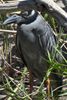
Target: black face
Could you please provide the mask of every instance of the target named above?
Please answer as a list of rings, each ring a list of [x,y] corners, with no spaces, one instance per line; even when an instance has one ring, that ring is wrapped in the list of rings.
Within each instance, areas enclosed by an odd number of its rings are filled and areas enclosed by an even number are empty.
[[[30,11],[25,11],[21,13],[22,17],[27,18],[29,18],[33,10],[28,10]]]
[[[20,15],[25,19],[24,23],[26,24],[29,24],[36,20],[37,17],[39,13],[37,11],[33,10],[28,10],[30,11],[26,11]]]

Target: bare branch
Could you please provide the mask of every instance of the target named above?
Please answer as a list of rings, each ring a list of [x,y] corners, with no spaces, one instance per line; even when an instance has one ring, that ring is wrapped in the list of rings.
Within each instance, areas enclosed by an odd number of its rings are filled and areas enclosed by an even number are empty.
[[[0,29],[0,32],[12,33],[16,33],[18,31],[12,30],[10,30]]]
[[[10,12],[19,10],[19,7],[17,10],[17,6],[16,6],[18,2],[16,1],[9,1],[6,3],[0,3],[0,13],[5,13],[3,12],[7,13],[5,12]]]

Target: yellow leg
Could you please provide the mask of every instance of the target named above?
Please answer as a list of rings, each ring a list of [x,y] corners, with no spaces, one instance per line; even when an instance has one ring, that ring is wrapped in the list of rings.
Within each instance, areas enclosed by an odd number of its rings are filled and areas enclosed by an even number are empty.
[[[46,83],[47,87],[47,92],[48,100],[52,100],[50,99],[51,97],[51,83],[49,77],[47,80],[47,85]]]

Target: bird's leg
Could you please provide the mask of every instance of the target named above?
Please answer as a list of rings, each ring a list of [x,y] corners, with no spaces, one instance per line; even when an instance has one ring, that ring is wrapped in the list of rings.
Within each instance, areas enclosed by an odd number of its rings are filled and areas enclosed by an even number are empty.
[[[32,92],[33,88],[33,76],[31,70],[29,70],[29,78],[30,90],[30,94]]]
[[[47,79],[47,85],[46,83],[47,87],[47,95],[49,99],[50,100],[51,90],[51,85],[50,78]]]

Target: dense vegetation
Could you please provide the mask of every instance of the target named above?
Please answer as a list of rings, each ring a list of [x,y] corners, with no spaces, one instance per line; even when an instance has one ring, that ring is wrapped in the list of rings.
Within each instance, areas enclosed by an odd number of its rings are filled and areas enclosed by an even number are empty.
[[[16,33],[12,33],[7,31],[5,32],[0,32],[0,43],[1,41],[0,46],[0,98],[4,98],[1,100],[32,100],[32,97],[35,100],[46,100],[47,96],[46,90],[43,85],[44,84],[44,80],[49,76],[53,68],[60,70],[59,71],[59,76],[60,74],[65,78],[63,78],[64,80],[62,88],[63,88],[63,89],[60,95],[61,99],[58,100],[67,100],[62,98],[62,97],[67,96],[67,90],[66,88],[67,84],[66,80],[67,74],[67,60],[64,56],[63,58],[65,63],[62,62],[61,64],[57,62],[53,59],[52,58],[50,54],[48,53],[49,60],[50,66],[45,76],[44,77],[43,82],[38,85],[37,86],[37,82],[35,78],[34,91],[33,89],[32,93],[29,93],[29,74],[27,69],[28,68],[24,67],[23,61],[22,63],[21,58],[18,58],[18,54],[15,46],[15,41]],[[59,26],[54,18],[46,13],[45,12],[44,17],[49,23],[53,29],[57,38],[57,47],[56,49],[60,54],[59,49],[60,47],[61,49],[63,45],[64,46],[66,42],[67,34],[65,34],[66,32],[63,27]],[[4,27],[3,22],[9,14],[4,14],[0,15],[0,29],[5,30],[16,30],[16,25],[5,26]],[[53,96],[53,92],[57,90],[56,89],[52,91],[51,92],[52,100],[56,100],[55,99]],[[61,70],[62,71],[62,75],[60,72]],[[63,56],[62,54],[59,55]],[[60,66],[65,66],[63,67]]]

